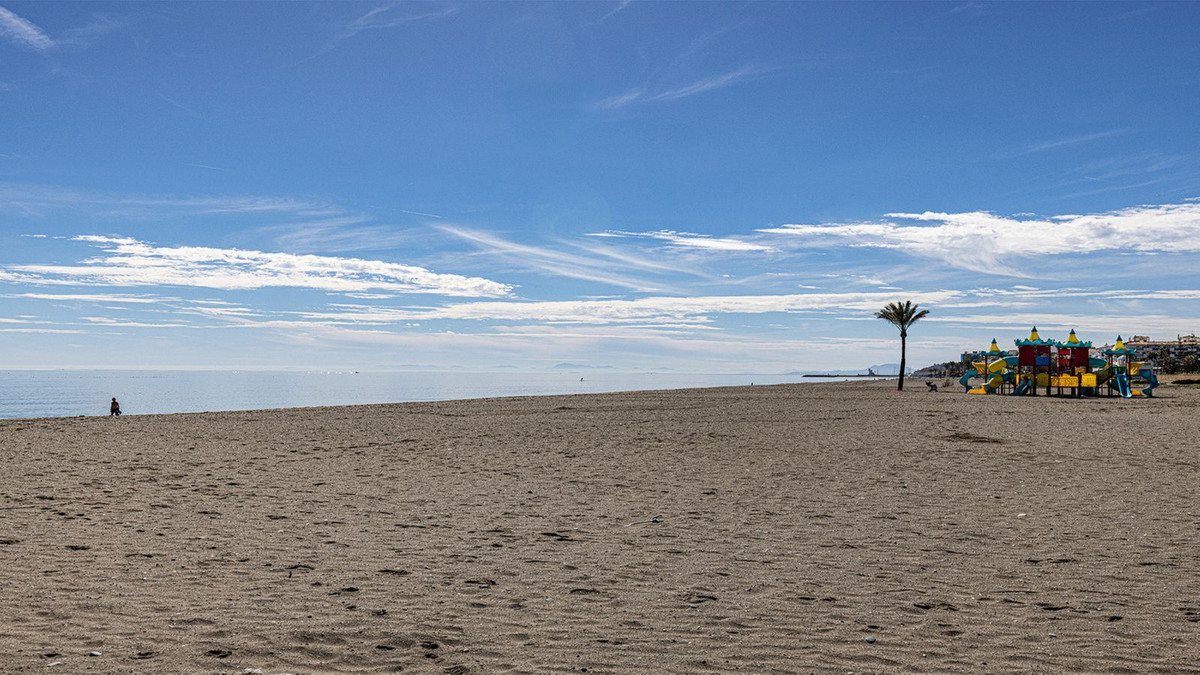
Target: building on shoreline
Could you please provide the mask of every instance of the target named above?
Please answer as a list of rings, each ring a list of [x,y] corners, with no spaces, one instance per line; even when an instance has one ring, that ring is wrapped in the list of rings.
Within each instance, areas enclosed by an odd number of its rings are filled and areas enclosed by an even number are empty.
[[[1179,358],[1191,354],[1200,356],[1200,337],[1193,334],[1179,336],[1173,341],[1159,341],[1151,340],[1148,336],[1138,335],[1133,336],[1125,343],[1131,348],[1142,350],[1160,352],[1164,355]]]
[[[1128,347],[1137,351],[1139,357],[1145,359],[1162,372],[1170,374],[1200,372],[1200,337],[1194,334],[1177,336],[1176,340],[1152,340],[1146,335],[1135,335],[1124,342]]]

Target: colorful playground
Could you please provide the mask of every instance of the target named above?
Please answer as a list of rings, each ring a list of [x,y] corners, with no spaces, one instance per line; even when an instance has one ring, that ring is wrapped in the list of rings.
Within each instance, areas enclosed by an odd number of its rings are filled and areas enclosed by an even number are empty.
[[[1081,342],[1073,329],[1065,341],[1041,339],[1035,326],[1026,340],[1014,340],[1018,354],[1011,355],[1001,350],[994,339],[988,350],[978,353],[971,367],[959,381],[968,394],[982,394],[1084,396],[1152,397],[1158,381],[1151,367],[1144,362],[1138,362],[1135,350],[1127,348],[1119,335],[1113,347],[1102,351],[1103,358],[1091,356],[1092,342]]]

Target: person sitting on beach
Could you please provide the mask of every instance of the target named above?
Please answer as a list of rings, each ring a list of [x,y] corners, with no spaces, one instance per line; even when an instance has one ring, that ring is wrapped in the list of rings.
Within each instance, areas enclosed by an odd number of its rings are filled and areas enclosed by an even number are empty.
[[[120,416],[121,412],[119,403],[114,396],[111,401],[110,410],[110,416]]]

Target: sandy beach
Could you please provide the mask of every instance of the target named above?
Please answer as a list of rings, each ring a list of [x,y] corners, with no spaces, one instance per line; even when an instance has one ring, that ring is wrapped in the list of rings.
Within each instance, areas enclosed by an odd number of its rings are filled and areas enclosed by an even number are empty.
[[[856,382],[228,413],[0,421],[0,666],[4,671],[99,672],[489,672],[1134,671],[1196,669],[1200,661],[1200,389],[1165,385],[1154,400],[1078,400],[929,393],[918,382],[901,395],[887,382]]]

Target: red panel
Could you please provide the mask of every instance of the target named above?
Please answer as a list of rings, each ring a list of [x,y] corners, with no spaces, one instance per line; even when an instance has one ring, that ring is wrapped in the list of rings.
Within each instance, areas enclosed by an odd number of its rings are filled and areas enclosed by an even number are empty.
[[[1019,366],[1034,366],[1036,357],[1034,347],[1030,346],[1018,346],[1018,362]]]
[[[1079,367],[1088,368],[1090,359],[1088,348],[1084,347],[1085,348],[1075,348],[1071,349],[1072,355],[1072,367]]]

